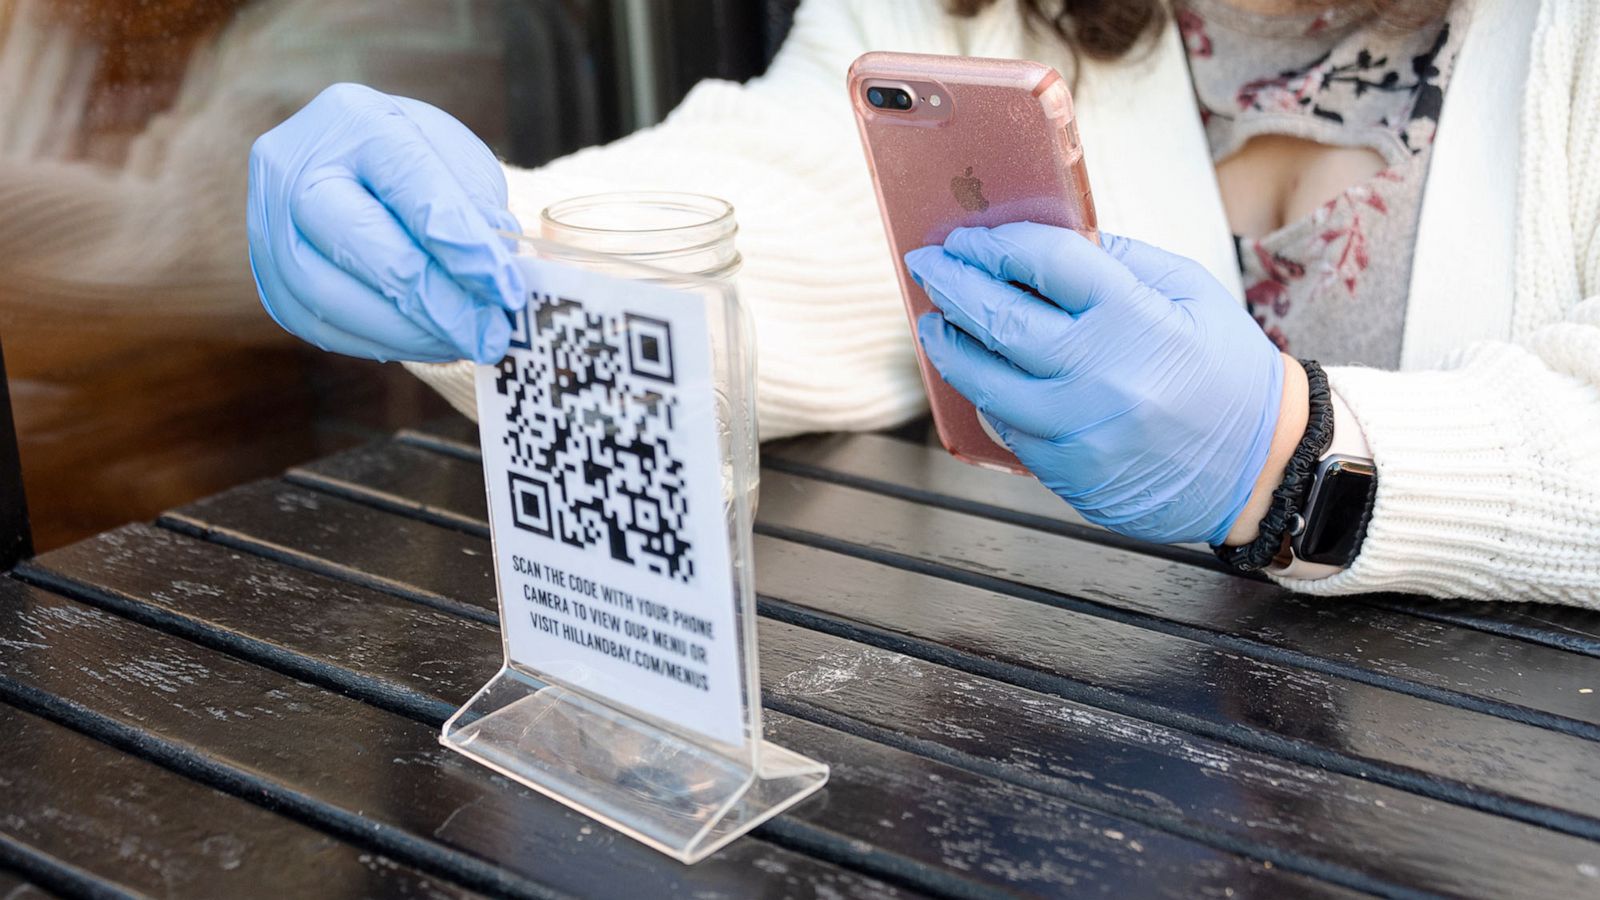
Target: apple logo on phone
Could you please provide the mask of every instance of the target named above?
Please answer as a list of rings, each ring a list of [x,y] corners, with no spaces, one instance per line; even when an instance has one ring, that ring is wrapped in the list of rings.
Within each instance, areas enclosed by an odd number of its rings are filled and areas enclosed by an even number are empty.
[[[981,212],[989,207],[989,202],[982,194],[982,181],[978,178],[973,176],[973,167],[968,166],[962,175],[954,176],[951,180],[951,191],[959,205],[968,211]]]

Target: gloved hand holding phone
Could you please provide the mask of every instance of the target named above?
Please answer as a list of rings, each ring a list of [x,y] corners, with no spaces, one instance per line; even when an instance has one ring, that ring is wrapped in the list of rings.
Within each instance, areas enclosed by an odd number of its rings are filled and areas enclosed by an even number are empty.
[[[906,254],[907,267],[940,310],[918,320],[918,337],[940,374],[984,413],[1011,451],[1052,490],[1097,524],[1146,541],[1222,543],[1249,499],[1275,437],[1288,359],[1282,356],[1238,302],[1200,264],[1137,241],[1102,233],[1103,249],[1068,229],[1023,222],[988,228],[956,229],[941,246],[924,247]]]
[[[304,108],[255,142],[249,163],[248,230],[251,267],[265,308],[283,328],[326,350],[380,360],[444,361],[467,358],[490,363],[504,356],[510,333],[505,311],[519,309],[526,301],[522,276],[498,230],[521,231],[507,209],[507,189],[501,166],[487,147],[456,119],[428,104],[348,83],[331,86]]]

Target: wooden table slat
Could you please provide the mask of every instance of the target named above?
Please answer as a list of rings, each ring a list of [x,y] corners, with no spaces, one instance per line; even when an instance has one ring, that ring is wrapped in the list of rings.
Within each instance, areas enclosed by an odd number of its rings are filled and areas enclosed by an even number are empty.
[[[882,493],[1072,536],[1090,536],[1098,542],[1216,570],[1215,561],[1202,550],[1151,545],[1126,539],[1088,525],[1081,516],[1033,480],[979,469],[960,462],[927,442],[901,440],[888,434],[865,433],[810,436],[762,445],[763,466],[798,474],[819,476]],[[1600,612],[1546,604],[1470,602],[1385,595],[1337,601],[1375,607],[1443,623],[1600,657]],[[478,456],[476,424],[454,415],[400,433],[400,440],[475,460]]]
[[[975,659],[1003,662],[1030,685],[1106,705],[1107,697],[1077,691],[1061,673],[1133,700],[1135,706],[1110,705],[1148,718],[1170,708],[1166,721],[1274,752],[1295,755],[1354,774],[1368,772],[1398,786],[1592,836],[1600,832],[1600,753],[1592,741],[1350,679],[1249,657],[1180,637],[868,562],[855,568],[876,573],[865,580],[838,577],[852,560],[838,555],[793,569],[807,586],[789,589],[774,581],[781,572],[762,560],[756,567],[758,591],[800,604],[830,604],[829,613],[879,618],[873,624],[964,650]],[[933,509],[914,522],[910,508],[887,524],[862,522],[895,500],[779,473],[764,482],[760,514],[769,521],[800,522],[811,532],[870,532],[889,540],[949,547],[956,525],[936,517],[955,515]],[[263,491],[226,502],[214,497],[204,510],[214,528],[255,528],[266,541],[292,541],[296,528],[282,516],[270,523],[262,507],[292,509]],[[1485,641],[1506,645],[1493,652],[1551,654],[1586,670],[1594,660],[1464,630],[1452,630],[1458,647]],[[471,483],[472,467],[441,464],[431,471],[406,464],[418,489],[436,489],[441,482]],[[1034,564],[972,536],[978,546],[967,555],[991,559],[991,565],[1026,569]],[[1058,565],[1061,553],[1121,553],[1076,541],[1072,548],[1035,548]],[[357,533],[370,533],[394,517],[371,509]],[[1175,600],[1195,586],[1173,579],[1164,588]],[[1415,723],[1399,736],[1383,726],[1395,720]],[[473,574],[463,572],[457,590],[475,591]],[[1272,587],[1232,579],[1223,584],[1274,591]],[[1328,614],[1325,631],[1338,634],[1339,616]],[[471,539],[436,527],[448,543]],[[1196,579],[1227,578],[1199,570],[1184,570]],[[486,570],[476,578],[492,590],[492,575]],[[1236,602],[1234,593],[1224,593],[1216,603]],[[1575,696],[1578,685],[1570,681],[1562,688]],[[1531,681],[1555,677],[1534,671]],[[1405,652],[1401,641],[1387,652]],[[1192,593],[1188,603],[1206,605]]]
[[[1117,702],[1080,689],[1079,684],[1110,691],[1125,701],[1170,711],[1179,724],[1244,742],[1235,731],[1250,731],[1367,761],[1392,764],[1426,776],[1451,780],[1492,795],[1513,797],[1600,818],[1600,793],[1579,797],[1587,778],[1600,775],[1600,747],[1595,742],[1364,684],[1226,652],[1205,645],[903,570],[788,542],[761,537],[756,541],[758,581],[765,596],[872,630],[874,644],[909,639],[903,650],[1035,688],[1108,706]]]
[[[1199,833],[1206,791],[1179,816],[1113,796],[1139,782],[1120,770],[1095,792],[1067,773],[1082,756],[1053,754],[1059,735],[1038,735],[1042,703],[1102,718],[1173,737],[1190,748],[1219,737],[1248,760],[1311,778],[1347,780],[1431,809],[1415,832],[1472,855],[1462,835],[1496,846],[1536,846],[1569,881],[1550,893],[1593,893],[1595,837],[1600,837],[1599,792],[1584,793],[1599,764],[1600,723],[1587,682],[1595,676],[1600,616],[1534,607],[1455,608],[1402,598],[1362,598],[1340,604],[1289,595],[1266,582],[1224,574],[1182,549],[1124,546],[1080,521],[1035,484],[973,471],[937,451],[873,436],[802,440],[768,455],[758,542],[762,611],[761,638],[777,650],[762,673],[772,708],[887,746],[1224,847],[1232,837]],[[466,557],[486,534],[474,429],[458,421],[293,471],[290,478],[313,490],[297,497],[258,491],[256,521],[227,522],[237,505],[175,511],[168,525],[458,615],[493,621],[472,598],[490,574],[483,565],[434,566],[431,582],[393,573],[381,553],[338,545],[339,530],[426,540]],[[381,705],[392,695],[430,696],[415,686],[291,644],[252,657],[287,671],[324,666],[345,690]],[[294,536],[295,505],[307,502],[334,506],[341,520],[315,541]],[[1396,892],[1340,859],[1331,873],[1339,883],[1391,893],[1442,888],[1451,881],[1421,876]],[[1330,832],[1338,851],[1280,857],[1297,871],[1311,872],[1361,845]],[[1323,790],[1308,820],[1331,829]],[[975,706],[948,698],[951,690],[986,698]],[[1514,893],[1531,883],[1524,876],[1499,883]],[[433,529],[381,525],[395,519]],[[191,618],[190,629],[222,632]],[[1345,827],[1375,844],[1379,835]]]
[[[141,753],[193,777],[274,805],[340,834],[357,834],[397,859],[447,873],[468,886],[514,895],[727,897],[782,896],[893,897],[906,892],[845,868],[756,839],[741,840],[693,867],[665,865],[659,854],[441,747],[435,728],[164,633],[56,594],[6,579],[0,581],[0,646],[0,696],[72,721],[87,733],[137,741]]]
[[[934,506],[1025,525],[1031,528],[1243,577],[1227,568],[1202,544],[1162,545],[1127,537],[1090,523],[1036,479],[979,469],[957,460],[937,444],[915,443],[871,433],[812,435],[762,445],[762,466],[784,473],[816,478]],[[973,475],[978,474],[982,490],[971,489]],[[863,446],[853,443],[861,437]]]
[[[357,447],[289,469],[284,478],[326,492],[339,493],[413,517],[420,518],[480,536],[488,536],[487,503],[480,461],[444,452],[435,447],[396,440],[386,440]]]
[[[1187,732],[855,642],[823,643],[812,632],[774,623],[764,630],[763,666],[774,694],[793,699],[796,714],[1063,796],[1100,795],[1109,808],[1135,807],[1250,844],[1269,844],[1419,890],[1467,896],[1502,897],[1528,893],[1564,897],[1594,892],[1600,867],[1600,844],[1468,807],[1446,803],[1356,777],[1298,764]]]
[[[887,721],[924,744],[961,745],[961,753],[972,757],[987,740],[1017,757],[993,759],[994,774],[1054,791],[1154,821],[1186,806],[1176,828],[1228,835],[1227,842],[1260,845],[1259,855],[1300,854],[1379,879],[1391,871],[1415,884],[1448,883],[1497,890],[1520,884],[1582,885],[1578,869],[1600,861],[1592,844],[1463,808],[1428,801],[1397,790],[1284,762],[1167,729],[891,654],[896,663],[883,669],[921,673],[890,685],[879,675],[839,662],[882,652],[774,622],[762,622],[763,684],[769,703],[826,705],[845,693],[838,681],[881,686],[874,698],[857,696],[851,709],[828,711],[867,723]],[[318,575],[257,563],[258,577],[240,579],[225,598],[205,586],[208,572],[242,564],[233,551],[138,526],[41,558],[37,565],[108,597],[181,612],[209,630],[230,635],[246,628],[267,646],[316,646],[318,656],[351,660],[345,665],[411,685],[418,693],[437,692],[448,660],[468,656],[448,636],[470,634],[492,661],[493,630],[473,622],[437,622],[438,613],[375,597],[361,587],[332,588]],[[294,604],[270,619],[253,611],[290,603],[300,594],[367,599],[347,613]],[[163,570],[127,562],[123,546],[133,539],[186,548],[147,552]],[[388,614],[429,624],[381,627],[368,620],[378,606],[394,607]],[[431,633],[424,651],[384,637],[425,629]],[[475,687],[492,663],[483,661],[484,671],[457,676],[456,695]],[[963,705],[980,687],[990,698],[983,704]],[[1263,821],[1249,810],[1278,809]],[[910,696],[898,692],[915,688],[930,692]]]
[[[763,463],[792,473],[817,476],[914,501],[1065,534],[1080,535],[1085,524],[1076,512],[1033,480],[977,469],[954,459],[941,450],[871,434],[817,436],[763,445]],[[1600,657],[1600,612],[1545,604],[1445,601],[1386,594],[1336,603],[1354,603]],[[459,418],[432,424],[429,436],[418,435],[416,440],[449,442],[432,434],[467,436],[476,432],[471,423]],[[1139,552],[1211,565],[1201,554],[1134,543],[1127,546]],[[1121,543],[1114,537],[1099,537],[1102,542]]]
[[[62,873],[85,873],[114,890],[169,896],[249,898],[328,896],[464,897],[476,894],[169,771],[22,710],[0,704],[0,733],[7,735],[7,751],[0,755],[0,784],[5,785],[5,815],[0,816],[0,836]],[[11,896],[0,885],[0,899]]]
[[[372,517],[370,509],[335,496],[270,480],[244,485],[162,514],[161,523],[200,533],[230,545],[247,546],[254,552],[293,558],[298,563],[484,622],[495,622],[497,603],[488,544],[480,537],[399,516]],[[359,539],[367,543],[368,564],[358,569],[334,563],[340,548],[350,543],[353,528],[371,524],[381,529]],[[281,532],[257,526],[252,517],[268,507],[286,515],[265,518],[261,524],[285,526]],[[479,579],[472,589],[460,591],[462,577]],[[250,515],[238,515],[247,506]]]
[[[832,843],[873,848],[907,880],[960,893],[998,892],[1052,897],[1071,890],[1179,897],[1267,883],[1324,896],[1333,889],[1223,851],[1072,804],[1052,796],[769,711],[769,737],[830,762],[834,770],[827,797],[802,805],[764,828],[805,844]],[[292,673],[336,671],[330,685],[363,698],[380,682],[385,695],[410,693],[415,708],[430,710],[438,723],[493,673],[499,662],[499,634],[491,627],[417,606],[404,600],[147,526],[130,526],[38,559],[24,574],[152,624],[276,667],[286,652],[300,658]],[[1035,861],[1027,867],[1003,866],[997,860],[1020,857]],[[836,648],[844,642],[816,635]],[[1363,875],[1345,879],[1365,887]]]
[[[1163,598],[1159,607],[1139,610],[1199,629],[1226,623],[1230,639],[1243,636],[1264,646],[1267,656],[1502,716],[1593,737],[1600,733],[1600,694],[1578,692],[1585,686],[1600,687],[1600,660],[1546,646],[1377,609],[1352,616],[1349,602],[1297,597],[1265,584],[1238,591],[1227,586],[1240,583],[1220,574],[1192,587],[1188,595]],[[384,442],[339,454],[290,471],[290,478],[323,490],[337,492],[482,535],[488,534],[480,469],[474,462],[398,442]],[[791,513],[796,503],[825,505],[829,501],[849,504],[845,514],[881,512],[854,491],[815,487],[815,482],[780,473],[767,476],[761,522],[786,527],[797,521],[820,529],[817,512],[804,519]],[[1096,547],[1073,542],[1070,552],[1053,546],[1042,549],[1059,569],[1078,559],[1101,572],[1129,565],[1127,556],[1102,556]],[[1118,597],[1130,596],[1125,584],[1141,577],[1168,589],[1186,571],[1164,562],[1136,566],[1123,579]],[[902,504],[890,508],[895,524],[872,531],[876,535],[903,522],[915,508]],[[1217,640],[1210,631],[1181,631],[1202,640]],[[1229,640],[1229,646],[1250,653],[1252,648]],[[786,487],[799,497],[779,496]],[[824,495],[814,502],[811,490]]]
[[[760,520],[769,532],[903,567],[920,569],[985,587],[1103,615],[1102,608],[1125,621],[1399,690],[1413,684],[1504,704],[1497,714],[1589,736],[1600,736],[1600,700],[1578,689],[1600,685],[1600,659],[1374,608],[1296,595],[1277,587],[1101,546],[807,478],[771,472],[764,476]]]

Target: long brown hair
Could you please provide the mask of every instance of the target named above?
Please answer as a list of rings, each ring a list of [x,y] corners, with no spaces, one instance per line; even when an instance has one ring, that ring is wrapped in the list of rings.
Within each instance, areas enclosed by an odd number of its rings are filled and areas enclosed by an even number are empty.
[[[1018,0],[1028,18],[1056,33],[1078,56],[1103,61],[1121,58],[1158,30],[1168,15],[1169,0]],[[1415,28],[1434,20],[1445,12],[1452,0],[1300,0],[1307,10],[1351,6],[1366,7],[1386,23],[1399,28]],[[947,0],[948,7],[954,15],[972,16],[992,6],[997,0]]]

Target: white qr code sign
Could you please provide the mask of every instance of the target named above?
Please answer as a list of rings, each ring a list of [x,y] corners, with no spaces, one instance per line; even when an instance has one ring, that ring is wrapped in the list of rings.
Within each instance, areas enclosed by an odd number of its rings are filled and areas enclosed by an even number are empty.
[[[514,315],[510,352],[500,364],[478,366],[477,398],[505,638],[510,659],[555,680],[719,741],[737,745],[744,739],[734,597],[717,426],[714,369],[705,311],[698,296],[537,259],[520,259],[532,289],[526,309]]]

